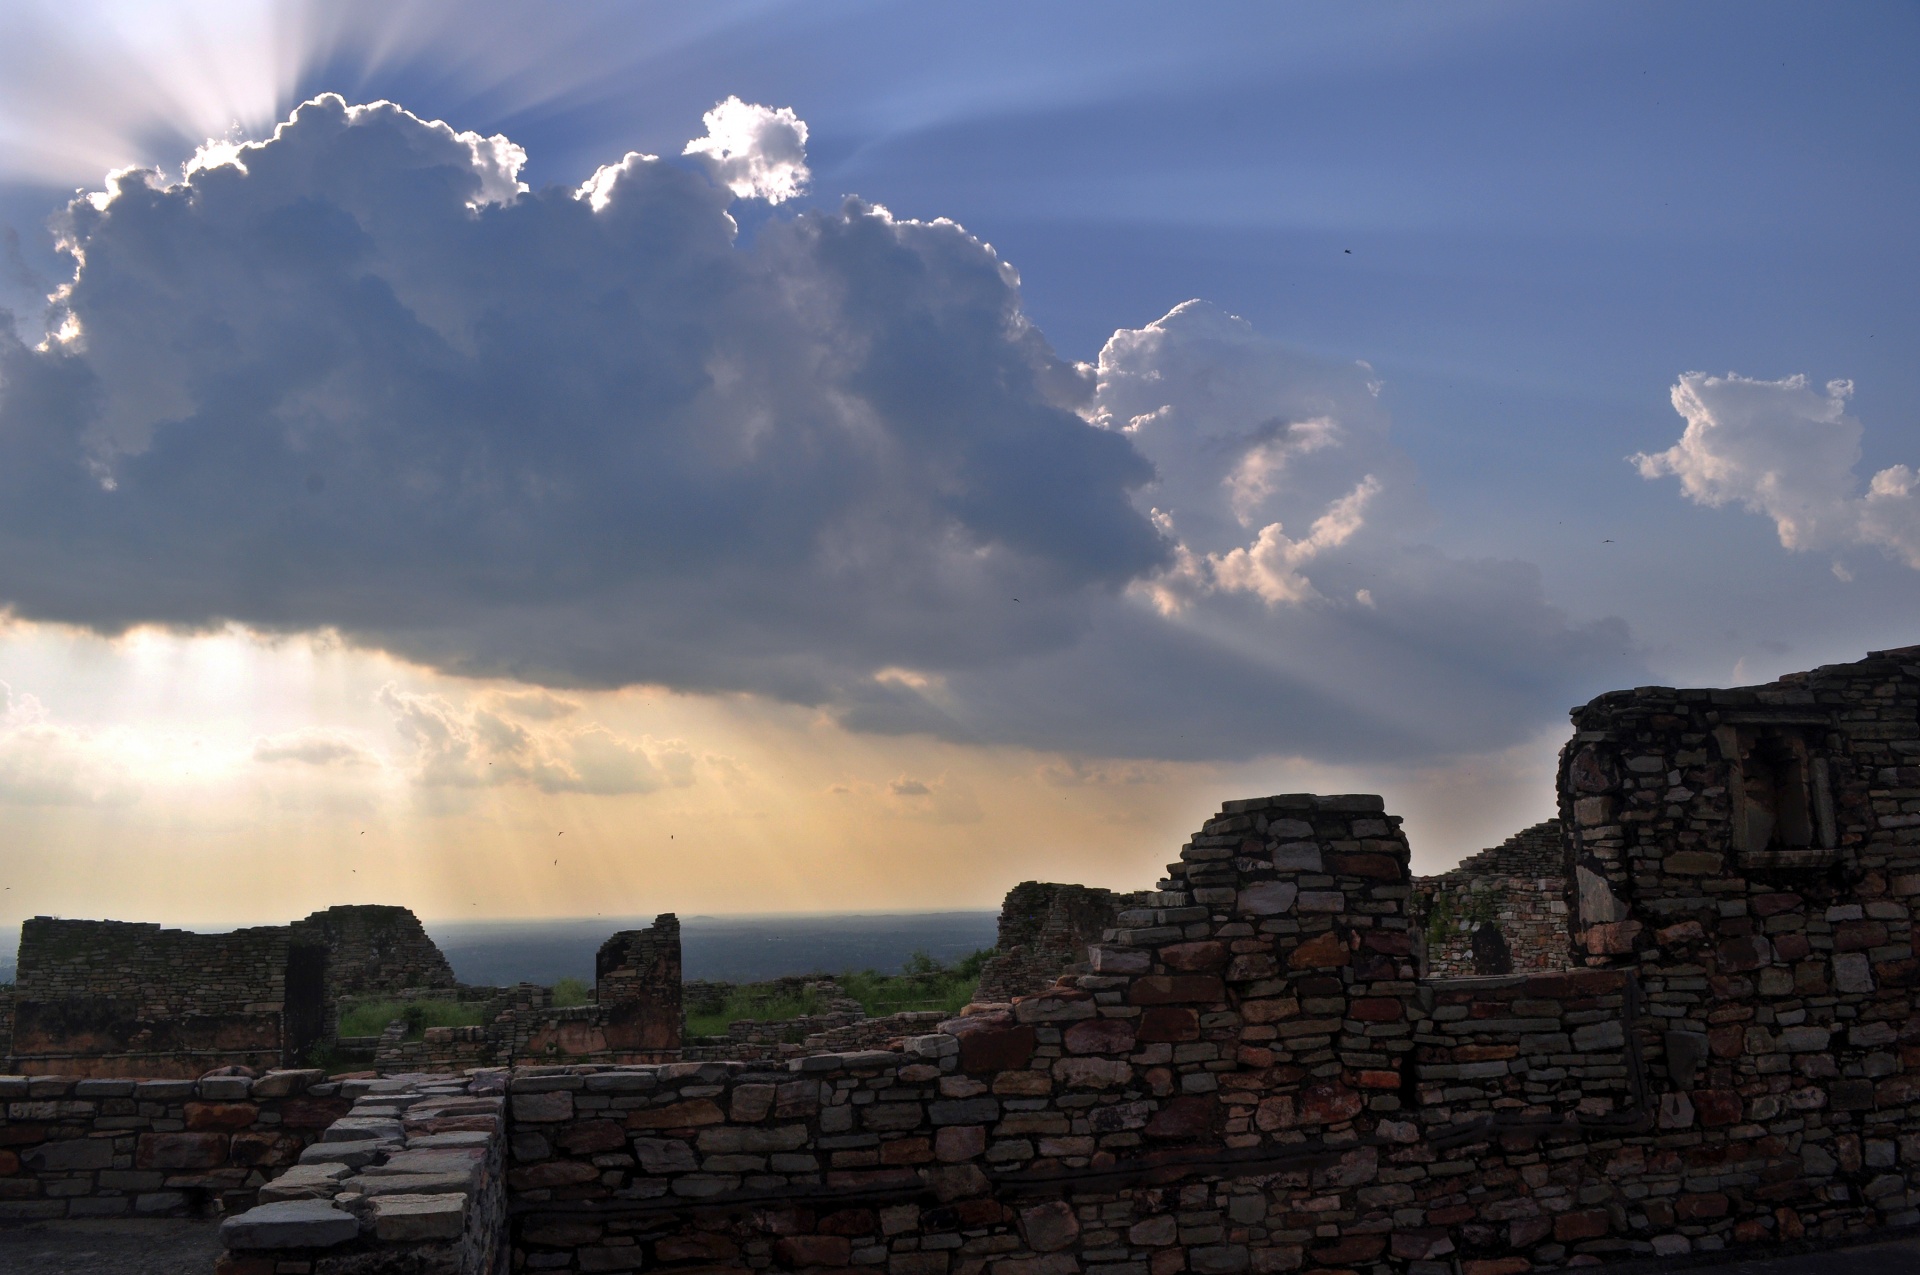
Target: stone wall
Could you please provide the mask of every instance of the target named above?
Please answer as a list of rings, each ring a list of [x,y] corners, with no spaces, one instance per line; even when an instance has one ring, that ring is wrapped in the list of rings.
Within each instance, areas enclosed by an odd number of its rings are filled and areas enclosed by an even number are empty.
[[[1523,830],[1498,846],[1476,853],[1445,874],[1413,879],[1415,915],[1426,939],[1426,971],[1435,976],[1491,975],[1557,970],[1571,965],[1562,824],[1553,819]]]
[[[340,1088],[354,1103],[292,1167],[259,1192],[260,1205],[223,1221],[220,1232],[226,1249],[214,1275],[498,1275],[506,1269],[506,1215],[502,1176],[504,1075],[483,1072],[472,1075],[418,1075],[379,1081],[346,1081]]]
[[[335,1005],[342,998],[420,988],[452,989],[458,985],[449,963],[410,908],[382,905],[339,905],[313,913],[290,927],[294,940],[323,946],[328,952],[325,987],[328,1004]]]
[[[383,1075],[565,1061],[662,1061],[679,1057],[682,1033],[680,932],[677,917],[665,913],[648,929],[615,933],[599,949],[593,1003],[560,1008],[551,1004],[551,989],[524,982],[511,989],[459,989],[462,999],[483,999],[483,1025],[426,1029],[421,1040],[407,1041],[395,1031],[384,1035],[375,1053],[375,1066]]]
[[[142,923],[34,918],[23,925],[15,989],[7,996],[0,1045],[14,1070],[39,1074],[191,1078],[219,1065],[275,1067],[297,1063],[309,1047],[335,1034],[339,1000],[345,996],[456,986],[449,965],[408,908],[341,905],[286,926],[250,928],[209,936]]]
[[[1110,891],[1077,885],[1028,881],[1014,886],[1005,897],[998,924],[996,952],[983,969],[974,999],[984,1002],[1006,1002],[1017,996],[1031,994],[1052,984],[1057,975],[1084,965],[1088,949],[1111,924],[1122,901]]]
[[[70,1217],[173,1216],[246,1207],[267,1179],[291,1165],[349,1105],[319,1071],[280,1071],[256,1078],[211,1075],[198,1081],[83,1078],[51,1076],[0,1076],[0,1222]]]
[[[287,979],[292,941],[287,927],[245,929],[208,936],[149,924],[34,917],[22,926],[8,1069],[33,1074],[195,1077],[220,1064],[275,1068],[288,1060],[295,1042],[287,1012]],[[321,1009],[316,987],[312,1009]]]
[[[1084,973],[1003,1008],[982,1006],[894,1049],[751,1063],[516,1071],[509,1180],[516,1270],[885,1267],[891,1275],[1232,1275],[1301,1269],[1485,1275],[1867,1232],[1920,1223],[1920,1018],[1902,974],[1903,912],[1920,893],[1920,868],[1894,854],[1855,881],[1865,899],[1811,906],[1742,889],[1714,893],[1716,918],[1799,916],[1798,924],[1719,936],[1682,931],[1600,967],[1498,978],[1416,979],[1405,840],[1375,797],[1287,797],[1229,804],[1184,849],[1159,891],[1121,913]],[[1759,933],[1832,942],[1818,995],[1798,964],[1731,970],[1714,953],[1755,961]],[[1848,993],[1842,979],[1838,959],[1860,954],[1874,990]]]

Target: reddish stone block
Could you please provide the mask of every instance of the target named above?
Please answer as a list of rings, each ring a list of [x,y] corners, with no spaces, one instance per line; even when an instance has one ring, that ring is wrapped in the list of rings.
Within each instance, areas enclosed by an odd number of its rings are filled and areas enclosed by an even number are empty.
[[[304,1145],[303,1140],[296,1135],[254,1132],[244,1132],[233,1135],[229,1151],[229,1162],[241,1166],[277,1167],[295,1163]]]
[[[135,1165],[142,1169],[207,1169],[220,1166],[228,1160],[229,1135],[212,1132],[158,1132],[140,1134],[136,1146]]]
[[[1776,1208],[1774,1215],[1781,1240],[1796,1240],[1804,1238],[1805,1230],[1803,1221],[1794,1209],[1786,1207]]]
[[[1024,1068],[1031,1057],[1036,1041],[1036,1030],[1028,1024],[997,1029],[973,1032],[960,1037],[959,1067],[964,1071],[973,1074]]]
[[[1070,1054],[1106,1054],[1131,1052],[1135,1043],[1135,1028],[1133,1022],[1127,1019],[1100,1018],[1075,1022],[1063,1032],[1063,1044]]]
[[[623,1127],[612,1120],[595,1120],[569,1125],[554,1140],[564,1150],[575,1155],[590,1155],[596,1153],[624,1149],[626,1137]]]
[[[1713,1056],[1724,1059],[1739,1058],[1744,1051],[1745,1035],[1746,1030],[1744,1024],[1736,1022],[1715,1027],[1708,1032],[1709,1048]]]
[[[1217,1101],[1210,1095],[1173,1098],[1150,1119],[1145,1130],[1148,1136],[1163,1138],[1196,1137],[1211,1132],[1218,1107]]]
[[[1344,967],[1350,963],[1351,955],[1347,944],[1337,932],[1329,931],[1299,945],[1288,955],[1287,962],[1291,969],[1326,968]]]
[[[1171,969],[1189,972],[1202,972],[1220,969],[1227,963],[1229,955],[1226,944],[1216,941],[1197,941],[1170,945],[1159,949],[1160,960]]]
[[[1362,1089],[1385,1090],[1397,1090],[1401,1085],[1402,1078],[1397,1071],[1369,1069],[1360,1071],[1355,1080]]]
[[[1519,1248],[1529,1247],[1545,1239],[1553,1233],[1553,1219],[1546,1217],[1525,1217],[1512,1220],[1508,1226],[1508,1242],[1510,1247]]]
[[[1334,853],[1326,856],[1328,870],[1334,874],[1352,876],[1375,880],[1392,881],[1406,878],[1407,870],[1395,857],[1376,853]]]
[[[1677,1217],[1683,1220],[1699,1220],[1723,1216],[1728,1212],[1729,1204],[1727,1195],[1716,1192],[1682,1193],[1675,1201],[1675,1212]]]
[[[255,1104],[240,1102],[191,1102],[185,1103],[185,1121],[187,1129],[195,1131],[230,1131],[247,1128],[257,1120],[258,1108]]]
[[[1453,1226],[1473,1219],[1477,1214],[1477,1210],[1472,1205],[1458,1205],[1454,1206],[1429,1209],[1427,1216],[1430,1223],[1440,1226]]]
[[[796,1235],[781,1238],[774,1245],[775,1255],[782,1264],[792,1267],[841,1267],[847,1265],[851,1256],[851,1242],[842,1236]]]
[[[1516,1275],[1531,1269],[1531,1263],[1527,1259],[1518,1257],[1498,1258],[1465,1261],[1463,1267],[1463,1275]]]
[[[1743,1105],[1739,1094],[1731,1090],[1696,1090],[1690,1095],[1703,1127],[1717,1127],[1738,1123],[1743,1117]]]
[[[516,1190],[533,1190],[575,1185],[596,1180],[600,1171],[593,1165],[583,1161],[555,1160],[537,1163],[510,1170],[507,1175],[509,1185]]]
[[[1405,1260],[1424,1260],[1443,1256],[1453,1251],[1453,1245],[1447,1231],[1443,1228],[1430,1228],[1395,1230],[1391,1237],[1391,1256]]]
[[[725,1122],[725,1115],[719,1106],[704,1097],[662,1107],[641,1109],[629,1113],[626,1123],[627,1129],[654,1129],[694,1127]]]
[[[1773,941],[1776,952],[1783,961],[1797,961],[1806,958],[1811,950],[1810,940],[1804,933],[1784,933],[1775,936]]]
[[[1336,1083],[1323,1083],[1305,1087],[1300,1094],[1300,1122],[1304,1124],[1334,1123],[1352,1118],[1364,1107],[1364,1100],[1360,1094]]]
[[[1597,1238],[1606,1234],[1610,1227],[1610,1217],[1605,1209],[1592,1209],[1563,1213],[1554,1218],[1552,1230],[1555,1240],[1563,1243],[1584,1239]]]
[[[731,1264],[739,1255],[738,1246],[726,1236],[708,1232],[668,1236],[656,1242],[655,1248],[658,1259],[664,1262],[683,1261],[702,1261]]]
[[[20,1162],[17,1155],[10,1151],[0,1150],[0,1176],[9,1176],[18,1172],[20,1168]]]
[[[1513,1045],[1461,1045],[1452,1050],[1452,1060],[1458,1062],[1510,1060],[1517,1057],[1519,1053],[1518,1047]]]
[[[296,1129],[324,1129],[349,1111],[352,1103],[338,1098],[297,1098],[278,1104],[282,1127]]]
[[[1211,1004],[1224,1000],[1225,994],[1224,984],[1219,977],[1205,975],[1146,975],[1135,979],[1129,989],[1129,1002],[1141,1006],[1199,1003]]]
[[[1841,922],[1836,925],[1833,937],[1835,950],[1840,952],[1863,951],[1888,944],[1888,927],[1880,921],[1863,919]]]
[[[1736,1223],[1734,1230],[1734,1237],[1737,1242],[1748,1243],[1755,1243],[1763,1241],[1769,1237],[1770,1228],[1766,1220],[1753,1219]]]
[[[249,1256],[237,1253],[229,1252],[222,1254],[213,1267],[213,1275],[275,1275],[277,1260],[272,1257]]]
[[[984,1126],[948,1126],[938,1130],[935,1135],[935,1149],[937,1157],[942,1161],[952,1163],[965,1161],[983,1154],[987,1143],[986,1132]]]
[[[849,1208],[836,1211],[821,1218],[815,1227],[821,1234],[855,1237],[871,1233],[877,1229],[876,1217],[871,1210],[863,1208]]]
[[[1373,1022],[1399,1021],[1404,1015],[1404,1005],[1398,998],[1386,997],[1352,999],[1348,1006],[1347,1017],[1360,1021]]]
[[[1725,940],[1716,946],[1715,955],[1721,972],[1742,972],[1760,969],[1771,963],[1772,955],[1770,946],[1764,936],[1748,935]]]
[[[1191,1009],[1168,1007],[1156,1007],[1145,1010],[1138,1021],[1137,1039],[1142,1042],[1152,1043],[1196,1040],[1199,1036],[1198,1013]]]
[[[1411,954],[1413,947],[1411,931],[1380,929],[1375,928],[1361,931],[1362,946],[1371,951],[1391,956],[1405,956]]]
[[[931,1141],[924,1137],[897,1139],[882,1143],[880,1151],[880,1162],[887,1165],[900,1165],[926,1163],[934,1158]]]
[[[1345,1235],[1328,1243],[1315,1245],[1311,1251],[1315,1259],[1326,1264],[1338,1264],[1369,1262],[1379,1257],[1387,1248],[1387,1237],[1379,1234]]]
[[[1748,897],[1748,907],[1753,915],[1764,918],[1799,909],[1805,904],[1801,895],[1793,893],[1767,893]]]

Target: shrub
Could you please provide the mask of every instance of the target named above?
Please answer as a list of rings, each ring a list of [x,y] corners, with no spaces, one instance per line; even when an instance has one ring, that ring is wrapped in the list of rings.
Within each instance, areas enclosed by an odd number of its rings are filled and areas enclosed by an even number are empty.
[[[557,980],[552,989],[552,1004],[556,1007],[573,1007],[586,1005],[590,1002],[589,988],[586,982],[580,978],[568,976]]]

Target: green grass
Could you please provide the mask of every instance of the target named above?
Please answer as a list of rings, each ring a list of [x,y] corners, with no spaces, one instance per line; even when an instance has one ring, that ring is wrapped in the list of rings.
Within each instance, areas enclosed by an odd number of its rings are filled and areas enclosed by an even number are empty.
[[[784,996],[756,990],[750,985],[736,989],[719,1009],[704,1013],[688,1013],[685,1032],[689,1036],[725,1036],[732,1021],[747,1019],[758,1021],[780,1021],[818,1013],[823,1008],[812,993],[803,993]]]
[[[583,1006],[589,1003],[589,987],[584,980],[574,977],[564,977],[556,981],[552,988],[552,1005],[558,1008]]]
[[[408,1026],[406,1039],[418,1041],[429,1027],[480,1025],[483,1021],[483,1010],[480,1004],[440,1000],[373,1000],[352,1003],[341,1014],[337,1034],[341,1036],[378,1036],[394,1019],[404,1019]]]
[[[981,948],[950,967],[919,951],[909,958],[899,975],[879,974],[870,970],[844,973],[837,979],[848,995],[859,1001],[872,1018],[903,1012],[937,1010],[951,1015],[970,1002],[982,968],[994,950]]]

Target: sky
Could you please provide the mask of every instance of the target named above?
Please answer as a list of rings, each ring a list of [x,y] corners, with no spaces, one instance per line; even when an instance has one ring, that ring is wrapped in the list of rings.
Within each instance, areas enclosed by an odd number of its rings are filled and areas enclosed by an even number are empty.
[[[1022,878],[1144,889],[1221,799],[1282,791],[1380,791],[1431,872],[1548,815],[1568,707],[1623,685],[1742,685],[1920,640],[1920,405],[1916,12],[1906,5],[1141,4],[581,3],[534,12],[510,3],[20,0],[0,12],[0,924],[40,913],[217,925],[280,920],[337,902],[403,902],[430,919],[989,907]]]

